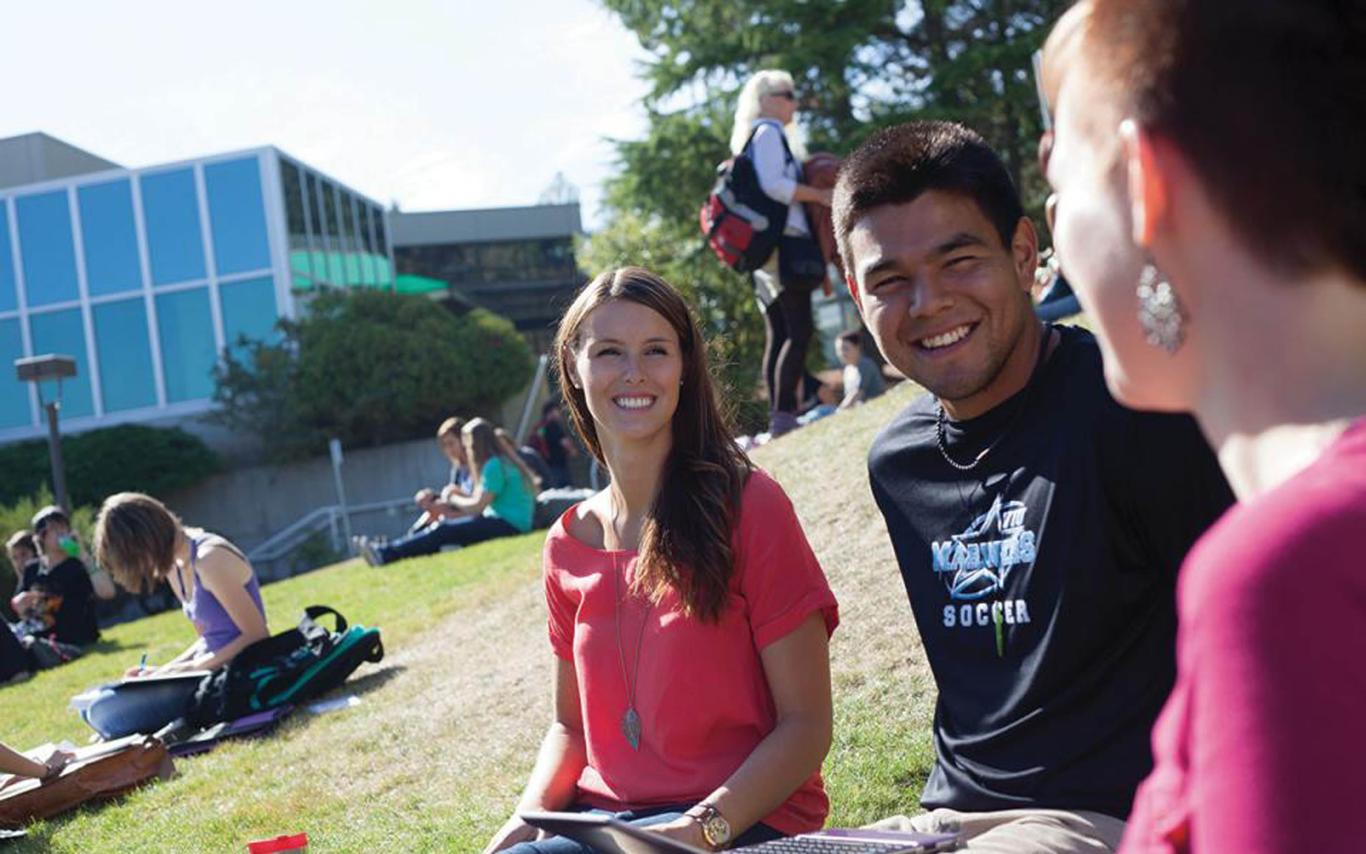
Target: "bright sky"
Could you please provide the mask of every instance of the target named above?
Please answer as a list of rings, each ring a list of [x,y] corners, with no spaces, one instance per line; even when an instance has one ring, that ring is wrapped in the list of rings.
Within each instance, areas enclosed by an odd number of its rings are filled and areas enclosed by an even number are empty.
[[[271,2],[240,0],[231,3],[117,2],[7,3],[0,41],[0,80],[7,81],[0,111],[0,137],[41,130],[121,164],[136,167],[271,143],[374,199],[409,211],[533,204],[559,171],[580,188],[586,227],[597,225],[601,183],[614,168],[606,137],[631,138],[644,134],[643,85],[635,76],[635,62],[645,56],[632,35],[592,0],[441,0]]]

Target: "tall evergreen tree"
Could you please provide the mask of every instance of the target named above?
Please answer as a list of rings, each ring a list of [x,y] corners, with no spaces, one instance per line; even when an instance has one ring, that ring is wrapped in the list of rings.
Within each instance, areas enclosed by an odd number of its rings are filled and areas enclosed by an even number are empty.
[[[655,259],[663,273],[696,292],[711,330],[725,335],[724,354],[733,366],[729,379],[742,396],[754,387],[762,344],[761,326],[745,281],[700,251],[697,210],[713,182],[715,165],[726,157],[736,94],[748,75],[763,68],[787,69],[796,80],[810,149],[844,154],[877,128],[919,117],[958,120],[978,131],[999,151],[1032,212],[1040,212],[1045,192],[1034,155],[1041,123],[1029,59],[1069,0],[643,0],[603,0],[651,56],[640,72],[651,87],[645,103],[650,125],[643,139],[614,141],[620,168],[606,186],[607,225],[590,240],[584,259],[588,266]]]

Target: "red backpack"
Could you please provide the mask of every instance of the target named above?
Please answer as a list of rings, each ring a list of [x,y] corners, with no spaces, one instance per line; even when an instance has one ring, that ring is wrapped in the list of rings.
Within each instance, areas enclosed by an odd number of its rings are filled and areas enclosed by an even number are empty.
[[[700,225],[708,245],[724,264],[739,272],[750,272],[763,266],[778,246],[788,216],[788,205],[772,198],[763,191],[749,153],[754,134],[753,130],[742,151],[719,165],[717,181],[700,210]],[[792,157],[784,135],[782,139],[787,158]]]

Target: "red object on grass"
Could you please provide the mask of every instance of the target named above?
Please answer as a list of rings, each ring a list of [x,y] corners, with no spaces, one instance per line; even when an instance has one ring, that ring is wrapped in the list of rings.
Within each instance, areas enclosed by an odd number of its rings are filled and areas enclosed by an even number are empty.
[[[273,839],[256,841],[248,843],[247,849],[250,854],[278,854],[282,852],[305,851],[308,844],[308,837],[306,833],[280,836]]]

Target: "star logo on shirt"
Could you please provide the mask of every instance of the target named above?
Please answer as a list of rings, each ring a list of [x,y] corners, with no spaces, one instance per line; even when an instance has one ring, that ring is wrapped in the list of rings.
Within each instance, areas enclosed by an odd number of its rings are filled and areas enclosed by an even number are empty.
[[[1004,501],[1002,495],[997,495],[988,511],[972,520],[965,530],[944,541],[932,541],[932,565],[935,572],[944,575],[951,598],[962,601],[976,601],[1004,590],[1007,581],[1015,566],[1032,564],[1037,551],[1035,533],[1025,528],[1027,505],[1019,501]]]

